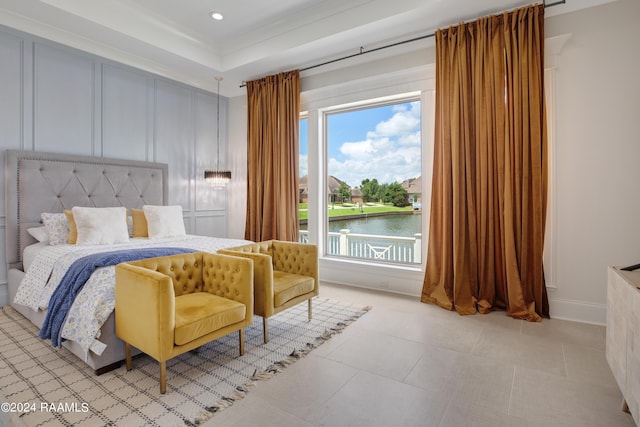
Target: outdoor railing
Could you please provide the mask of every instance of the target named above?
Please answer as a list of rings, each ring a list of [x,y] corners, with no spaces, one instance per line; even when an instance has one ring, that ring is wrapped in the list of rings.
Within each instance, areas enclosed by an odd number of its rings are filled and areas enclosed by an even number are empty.
[[[417,233],[412,237],[400,237],[350,233],[350,229],[343,229],[338,232],[328,232],[327,253],[329,254],[376,260],[405,263],[421,263],[421,233]],[[308,234],[307,230],[300,230],[299,242],[308,243]]]

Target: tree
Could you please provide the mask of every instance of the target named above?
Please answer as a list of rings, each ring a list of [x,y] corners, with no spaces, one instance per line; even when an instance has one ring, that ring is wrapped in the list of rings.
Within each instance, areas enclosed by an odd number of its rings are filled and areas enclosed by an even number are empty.
[[[351,190],[350,188],[345,182],[341,182],[338,189],[339,198],[340,198],[342,202],[346,201],[351,199]]]
[[[380,185],[376,179],[371,180],[367,178],[367,179],[363,180],[361,185],[362,197],[364,202],[378,201],[381,199],[380,194]]]
[[[409,205],[409,201],[408,200],[409,196],[407,191],[403,188],[401,184],[394,182],[395,183],[388,184],[384,186],[384,202],[393,204],[393,206],[399,207],[403,207]]]

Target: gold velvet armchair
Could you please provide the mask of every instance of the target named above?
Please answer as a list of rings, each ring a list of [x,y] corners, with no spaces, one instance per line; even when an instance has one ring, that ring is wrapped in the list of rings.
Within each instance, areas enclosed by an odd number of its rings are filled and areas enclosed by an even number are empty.
[[[254,314],[263,317],[263,325],[264,343],[268,342],[268,318],[286,309],[308,300],[308,316],[310,321],[312,314],[312,298],[319,294],[318,261],[317,245],[273,240],[266,241],[218,250],[218,253],[240,256],[252,259],[254,267]]]
[[[240,355],[244,354],[244,328],[252,324],[253,298],[253,263],[249,259],[225,255],[198,252],[147,259],[116,265],[115,316],[116,335],[125,342],[126,367],[128,371],[132,368],[131,344],[160,362],[160,393],[166,393],[166,360],[191,350],[232,332],[239,331],[239,345]]]

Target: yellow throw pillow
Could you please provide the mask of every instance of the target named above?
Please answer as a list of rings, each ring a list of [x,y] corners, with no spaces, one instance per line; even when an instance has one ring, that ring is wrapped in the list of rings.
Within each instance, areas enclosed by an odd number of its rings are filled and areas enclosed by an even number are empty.
[[[131,208],[131,214],[133,221],[133,226],[132,237],[148,237],[148,227],[147,222],[144,211],[141,209],[135,209]]]
[[[77,227],[71,210],[64,210],[64,213],[66,217],[69,224],[68,243],[71,244],[76,244],[77,238]]]

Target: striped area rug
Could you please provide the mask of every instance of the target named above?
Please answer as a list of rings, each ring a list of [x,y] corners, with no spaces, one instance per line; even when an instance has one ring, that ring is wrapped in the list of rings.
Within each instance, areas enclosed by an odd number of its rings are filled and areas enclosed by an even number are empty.
[[[99,376],[65,348],[58,350],[38,338],[38,329],[11,307],[0,308],[0,398],[4,397],[0,419],[28,426],[80,425],[85,426],[189,426],[201,424],[246,395],[259,381],[268,379],[311,351],[365,313],[370,308],[356,306],[316,297],[313,301],[313,320],[307,320],[307,304],[300,304],[269,319],[270,343],[263,343],[261,318],[255,316],[253,325],[245,330],[245,354],[238,357],[238,337],[237,332],[219,339],[167,362],[167,394],[159,394],[159,367],[156,361],[145,355],[134,358],[133,370],[127,372],[124,366]]]

